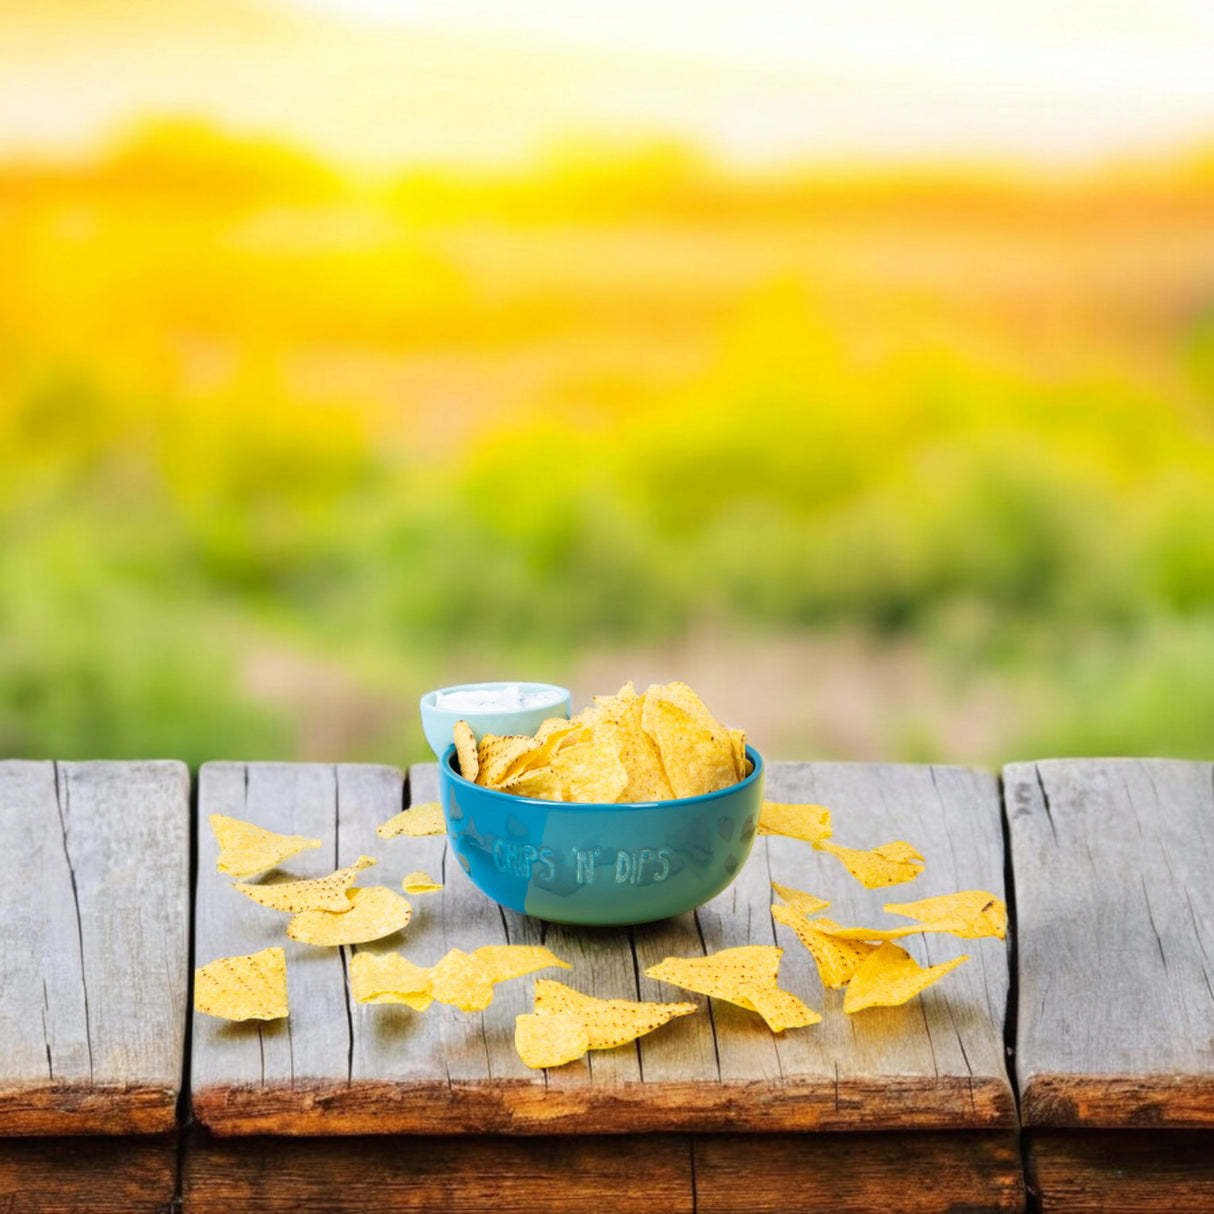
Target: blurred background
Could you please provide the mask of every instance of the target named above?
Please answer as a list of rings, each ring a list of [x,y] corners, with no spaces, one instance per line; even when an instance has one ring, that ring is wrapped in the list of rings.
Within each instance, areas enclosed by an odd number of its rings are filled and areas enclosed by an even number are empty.
[[[571,685],[577,705],[624,682],[684,678],[769,756],[1000,762],[1020,756],[1127,753],[1212,757],[1214,737],[1214,7],[1185,0],[859,3],[464,0],[0,0],[0,754],[5,756],[354,759],[401,763],[428,756],[415,713],[421,691],[466,679],[534,678]]]

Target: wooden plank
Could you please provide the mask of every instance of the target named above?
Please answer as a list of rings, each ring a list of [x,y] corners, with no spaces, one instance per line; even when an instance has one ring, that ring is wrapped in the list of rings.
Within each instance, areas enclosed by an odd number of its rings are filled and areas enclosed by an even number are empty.
[[[415,917],[402,936],[364,947],[399,950],[418,964],[432,964],[451,947],[543,942],[576,968],[551,975],[601,997],[694,998],[706,1009],[633,1044],[545,1073],[526,1069],[513,1049],[514,1019],[531,1006],[531,980],[500,984],[492,1006],[474,1015],[438,1004],[421,1014],[404,1007],[347,1005],[337,951],[287,949],[292,1008],[289,1026],[262,1029],[196,1021],[193,1090],[197,1117],[217,1134],[457,1134],[639,1133],[647,1130],[985,1128],[1013,1124],[1014,1106],[1003,1058],[1002,1024],[1008,965],[1001,941],[965,941],[973,959],[909,1007],[843,1015],[840,992],[823,993],[808,955],[790,931],[777,934],[770,916],[770,879],[835,896],[836,918],[871,922],[883,902],[981,886],[1001,894],[1003,868],[999,802],[993,776],[961,769],[777,764],[771,768],[769,795],[776,800],[819,799],[834,807],[840,840],[865,847],[905,836],[929,856],[929,872],[910,890],[863,891],[834,860],[793,839],[760,838],[738,882],[699,912],[629,930],[556,927],[504,910],[478,892],[448,855],[445,838],[377,840],[371,826],[394,812],[401,785],[389,769],[362,769],[356,793],[354,769],[248,768],[249,805],[244,806],[245,768],[210,764],[201,773],[201,818],[219,807],[274,829],[340,839],[339,849],[306,871],[322,872],[367,850],[382,861],[368,876],[391,886],[413,868],[423,868],[445,881],[442,894],[414,898]],[[664,957],[777,940],[786,947],[784,983],[827,1014],[823,1025],[775,1037],[753,1013],[644,978],[643,968]],[[214,843],[200,835],[198,960],[281,944],[282,918],[226,891],[213,874]],[[418,804],[437,796],[437,768],[428,764],[410,772],[411,799]],[[961,951],[951,938],[910,942],[921,959],[932,962]],[[291,1055],[291,1038],[311,1034],[326,1045],[305,1070]],[[311,815],[301,809],[306,786],[317,806]]]
[[[1009,766],[1004,776],[1016,894],[1019,958],[1017,1068],[1025,1125],[1059,1127],[1214,1127],[1214,869],[1214,764],[1161,760],[1056,760]]]
[[[1021,1214],[1025,1206],[1025,1192],[1016,1137],[1013,1131],[903,1132],[695,1136],[694,1141],[696,1214],[783,1214],[794,1209],[802,1214],[868,1214],[876,1210],[895,1210],[902,1214]]]
[[[115,1134],[165,1131],[174,1127],[182,1072],[188,975],[189,773],[178,762],[106,762],[64,763],[9,761],[0,763],[0,824],[6,844],[0,851],[0,1063],[0,1131],[1,1135]]]
[[[95,1214],[168,1214],[173,1208],[177,1177],[178,1149],[171,1136],[129,1138],[99,1137],[0,1139],[0,1210],[7,1214],[78,1214],[81,1210]]]
[[[1105,1214],[1109,1211],[1131,1210],[1145,1214],[1214,1214],[1214,1133],[1207,1130],[1091,1130],[1087,1131],[1040,1130],[1027,1133],[1027,1178],[1041,1214]]]
[[[672,1134],[640,1137],[426,1138],[388,1137],[302,1140],[254,1138],[214,1140],[187,1152],[183,1172],[183,1210],[188,1214],[228,1214],[233,1210],[256,1210],[264,1214],[294,1214],[301,1210],[323,1210],[332,1214],[362,1214],[378,1210],[398,1214],[458,1211],[462,1214],[547,1214],[596,1204],[617,1214],[690,1214],[695,1209],[690,1147],[686,1138]]]

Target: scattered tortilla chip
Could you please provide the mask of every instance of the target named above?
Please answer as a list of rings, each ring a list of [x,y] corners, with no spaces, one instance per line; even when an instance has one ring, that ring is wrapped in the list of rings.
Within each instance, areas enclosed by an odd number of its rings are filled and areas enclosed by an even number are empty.
[[[903,904],[885,904],[883,910],[917,919],[926,926],[919,930],[928,930],[948,932],[961,938],[1006,937],[1007,909],[1004,901],[985,891],[970,890]]]
[[[430,994],[430,969],[413,964],[398,953],[375,954],[359,951],[351,957],[349,967],[351,990],[355,999],[361,1003],[403,1003],[419,1011],[425,1011],[433,1000]]]
[[[388,838],[403,834],[414,837],[446,834],[446,825],[440,802],[435,801],[418,805],[397,814],[377,827],[376,832],[381,838]]]
[[[515,1046],[520,1059],[530,1068],[537,1069],[561,1066],[583,1057],[589,1048],[589,1035],[585,1023],[575,1015],[568,1013],[522,1014],[516,1017]]]
[[[209,820],[221,850],[217,862],[217,871],[238,877],[247,877],[274,866],[306,849],[315,849],[321,847],[321,840],[302,836],[278,834],[244,821],[220,814],[211,814]]]
[[[374,858],[364,855],[353,864],[320,878],[261,885],[234,883],[232,887],[262,905],[281,911],[295,913],[311,910],[321,910],[345,914],[351,907],[345,895],[348,888],[353,885],[360,871],[377,863]]]
[[[410,903],[390,888],[382,886],[349,889],[344,894],[352,906],[342,913],[319,910],[305,911],[295,915],[287,925],[287,936],[291,939],[316,945],[331,946],[368,942],[392,934],[407,925],[411,918],[412,911]]]
[[[698,1010],[694,1003],[639,1002],[622,999],[606,1000],[583,994],[555,980],[537,979],[535,993],[536,1015],[570,1014],[581,1020],[587,1031],[587,1049],[608,1049],[617,1047],[655,1030],[673,1018],[694,1013]]]
[[[272,947],[255,954],[220,959],[194,970],[194,1007],[198,1012],[234,1021],[281,1019],[289,1014],[285,958],[282,947]]]
[[[453,727],[453,738],[456,748],[461,775],[467,780],[475,783],[479,772],[479,764],[477,744],[473,730],[466,721],[458,720]]]
[[[837,857],[852,875],[868,890],[913,881],[925,868],[924,858],[909,844],[899,841],[877,847],[869,851],[847,848],[825,841],[814,843],[815,848]]]
[[[416,870],[406,875],[402,882],[402,888],[406,894],[414,895],[441,891],[443,887],[441,883],[437,882],[422,870]]]
[[[774,905],[771,909],[772,916],[779,923],[792,928],[813,957],[823,985],[828,988],[836,988],[849,982],[863,960],[875,950],[875,946],[864,942],[837,938],[824,929],[839,926],[828,919],[810,921],[793,909],[782,905]]]
[[[522,976],[540,969],[555,966],[563,968],[572,968],[570,964],[560,959],[544,946],[532,945],[487,945],[475,949],[471,955],[475,962],[488,974],[493,982],[499,982]]]
[[[774,834],[801,839],[815,844],[832,836],[830,809],[812,804],[787,804],[763,801],[757,830],[757,834]]]
[[[768,1026],[777,1032],[790,1027],[802,1027],[819,1021],[821,1017],[788,992],[780,992],[788,998],[778,1000],[770,993],[779,990],[777,980],[779,963],[783,950],[775,946],[750,945],[722,950],[704,957],[686,958],[668,958],[645,971],[647,976],[676,984],[686,989],[728,1001],[767,1017],[762,1007],[775,1012]],[[750,996],[756,993],[760,996],[757,1002]]]
[[[431,970],[431,994],[441,1002],[453,1005],[465,1011],[483,1010],[493,999],[493,985],[549,966],[571,967],[542,946],[489,945],[481,947],[468,954],[459,949],[451,949]]]
[[[794,910],[804,915],[811,915],[830,906],[830,902],[817,897],[811,894],[772,882],[772,887],[776,894]]]
[[[905,950],[890,942],[885,942],[873,951],[859,966],[851,980],[844,998],[843,1007],[845,1012],[854,1013],[873,1006],[897,1006],[905,1003],[968,958],[964,955],[934,966],[920,967]]]

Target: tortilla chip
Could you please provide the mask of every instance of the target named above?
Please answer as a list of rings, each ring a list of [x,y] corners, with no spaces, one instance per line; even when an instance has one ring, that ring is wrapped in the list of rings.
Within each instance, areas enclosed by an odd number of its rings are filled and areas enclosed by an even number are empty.
[[[496,788],[513,773],[511,768],[530,751],[537,748],[537,743],[530,736],[514,735],[501,736],[488,734],[483,736],[478,747],[479,770],[476,783],[486,787]]]
[[[579,1019],[586,1028],[588,1049],[608,1049],[617,1047],[655,1030],[672,1019],[697,1012],[697,1004],[687,1003],[640,1002],[621,999],[604,1000],[583,994],[555,980],[537,979],[535,991],[535,1010],[537,1015],[571,1014]]]
[[[238,877],[247,877],[274,866],[306,849],[315,849],[321,847],[321,840],[295,835],[282,835],[222,814],[211,814],[209,820],[220,848],[216,871]]]
[[[350,986],[354,998],[361,1003],[402,1003],[424,1012],[433,1000],[430,994],[430,970],[413,964],[398,953],[374,954],[359,950],[350,958],[349,969]]]
[[[837,938],[824,930],[824,925],[839,926],[828,919],[810,921],[791,908],[775,904],[771,909],[772,916],[779,923],[792,928],[814,958],[823,985],[828,988],[836,988],[846,984],[866,957],[875,950],[875,946],[863,942]]]
[[[553,768],[560,777],[565,800],[585,803],[608,804],[616,803],[628,783],[628,774],[620,760],[621,731],[617,725],[607,722],[596,729],[588,742],[560,750],[553,761]]]
[[[744,780],[750,773],[751,764],[746,754],[746,735],[744,730],[738,729],[728,729],[736,776],[738,782]]]
[[[476,782],[479,771],[479,764],[477,744],[473,730],[465,720],[458,720],[453,727],[453,736],[461,775],[467,780]]]
[[[364,855],[353,864],[320,878],[261,885],[234,883],[232,887],[257,902],[272,909],[294,913],[312,910],[321,910],[344,914],[351,908],[345,892],[355,882],[360,871],[377,863],[374,858]]]
[[[589,1048],[588,1031],[583,1021],[570,1013],[554,1013],[545,1015],[523,1014],[516,1017],[515,1046],[520,1059],[530,1068],[537,1069],[561,1066],[583,1057]]]
[[[658,746],[643,728],[644,697],[635,697],[628,701],[617,722],[619,729],[618,740],[620,761],[627,775],[627,783],[619,796],[621,802],[639,802],[673,799],[674,795]]]
[[[808,893],[773,882],[772,888],[792,909],[803,915],[810,915],[829,907],[831,903]]]
[[[1006,937],[1007,909],[1004,901],[985,891],[970,890],[902,904],[885,904],[883,910],[916,919],[925,925],[921,930],[948,932],[961,938]]]
[[[492,982],[499,982],[522,976],[540,969],[555,966],[563,968],[572,968],[570,964],[560,959],[545,947],[536,945],[489,945],[476,948],[471,955],[475,962],[489,975]]]
[[[416,870],[406,875],[402,882],[402,887],[405,893],[412,895],[437,892],[443,889],[442,884],[437,882],[422,870]]]
[[[352,905],[345,912],[337,913],[322,910],[301,912],[293,917],[287,925],[287,938],[315,945],[330,946],[368,942],[390,935],[409,924],[412,912],[410,903],[390,888],[382,886],[348,889],[344,895]]]
[[[527,769],[513,776],[501,786],[503,791],[525,798],[560,802],[564,799],[562,780],[557,771],[551,765],[534,769]]]
[[[908,1001],[968,958],[964,955],[934,966],[920,967],[907,952],[893,943],[885,942],[873,951],[858,968],[852,978],[844,998],[843,1007],[845,1012],[854,1013],[873,1006],[898,1006]]]
[[[272,1020],[286,1017],[289,1013],[285,958],[282,947],[272,947],[255,954],[218,959],[194,971],[194,1007],[198,1012],[230,1020]]]
[[[465,1011],[483,1010],[492,1001],[494,984],[550,966],[570,967],[542,946],[491,945],[482,947],[469,954],[457,948],[449,951],[431,970],[430,992],[438,1001],[455,1006]]]
[[[832,836],[830,809],[812,804],[787,804],[763,801],[756,834],[774,834],[801,839],[815,844]]]
[[[913,881],[925,868],[924,858],[908,843],[898,841],[866,851],[844,847],[823,840],[814,844],[815,848],[837,857],[854,877],[868,890]]]
[[[685,710],[667,699],[655,697],[652,688],[646,695],[642,721],[644,730],[658,746],[666,774],[676,798],[692,797],[730,787],[736,783],[732,746],[727,733],[720,727],[715,731],[702,726]]]
[[[777,980],[779,963],[783,950],[775,946],[751,945],[722,950],[704,957],[686,958],[668,958],[645,971],[647,976],[678,985],[686,989],[728,1001],[764,1016],[776,1011],[768,1026],[777,1032],[789,1027],[801,1027],[817,1022],[821,1018],[789,992],[780,992],[788,998],[777,1000],[770,992],[779,991]]]
[[[440,801],[433,801],[415,806],[395,815],[377,827],[376,832],[381,838],[388,838],[403,834],[408,836],[417,837],[446,834],[446,824]]]

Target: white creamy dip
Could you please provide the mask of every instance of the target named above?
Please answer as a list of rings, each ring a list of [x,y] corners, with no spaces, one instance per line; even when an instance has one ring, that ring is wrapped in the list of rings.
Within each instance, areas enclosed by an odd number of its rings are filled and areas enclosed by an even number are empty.
[[[524,690],[516,683],[505,687],[491,689],[485,688],[458,690],[446,693],[440,691],[435,694],[435,707],[442,710],[460,712],[499,712],[532,709],[559,702],[564,697],[560,689]]]

